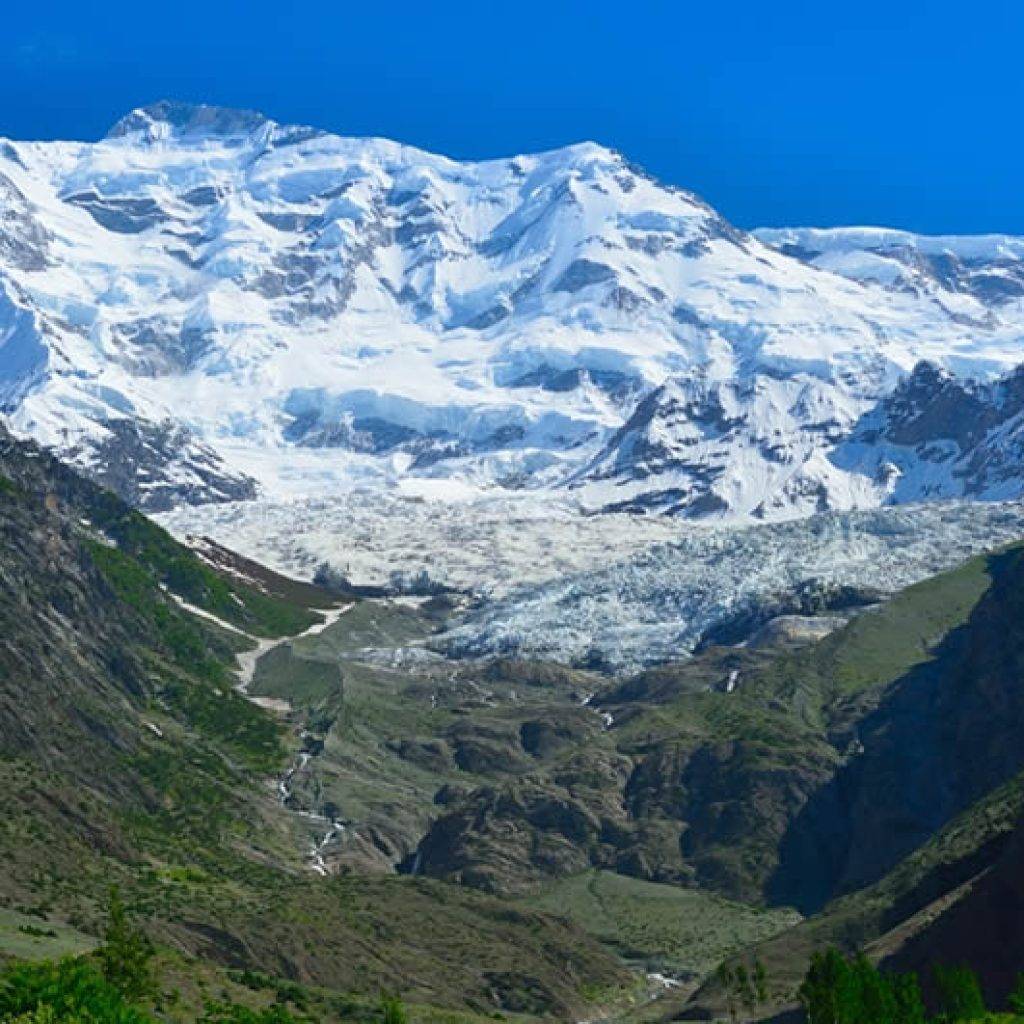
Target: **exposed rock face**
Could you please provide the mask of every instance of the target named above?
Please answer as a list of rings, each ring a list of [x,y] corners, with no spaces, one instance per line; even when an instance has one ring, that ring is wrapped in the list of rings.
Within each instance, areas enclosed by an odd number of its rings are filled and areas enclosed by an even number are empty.
[[[698,650],[711,645],[726,645],[748,642],[756,644],[768,640],[773,632],[780,641],[790,629],[795,638],[801,633],[800,623],[789,619],[805,619],[804,634],[807,638],[825,635],[856,611],[884,599],[884,594],[876,589],[835,583],[825,580],[810,578],[800,582],[796,587],[760,597],[743,605],[735,612],[705,631],[697,645]]]
[[[132,504],[149,512],[167,511],[183,502],[198,503],[255,499],[258,492],[256,483],[252,478],[229,469],[215,451],[200,441],[186,429],[170,421],[159,424],[150,424],[139,420],[119,419],[103,423],[105,435],[88,449],[73,449],[66,454],[73,460],[79,457],[91,460],[90,476]]]
[[[778,847],[789,823],[834,770],[833,756],[826,750],[789,751],[784,757],[756,740],[707,744],[689,751],[677,748],[657,751],[643,760],[632,777],[626,792],[627,805],[636,817],[663,817],[681,823],[680,851],[698,883],[718,891],[754,900],[760,896],[758,882],[774,869],[778,861]]]
[[[933,499],[955,496],[992,497],[1015,495],[1024,452],[1024,371],[1020,367],[1003,378],[985,384],[959,380],[930,363],[921,363],[877,408],[866,414],[832,456],[836,463],[871,475],[889,491],[889,501],[899,502],[911,495]]]
[[[144,694],[146,676],[142,662],[134,654],[134,638],[121,617],[119,604],[102,579],[70,526],[57,479],[52,490],[36,491],[34,500],[13,501],[11,488],[22,485],[18,473],[25,452],[0,433],[0,473],[3,479],[0,513],[2,543],[0,621],[9,640],[0,653],[0,748],[6,758],[31,757],[57,766],[73,763],[89,743],[114,751],[128,751],[138,738],[138,722],[122,710]],[[87,638],[73,624],[89,618],[94,626]],[[115,792],[132,783],[113,776],[106,781]],[[31,680],[31,692],[24,692],[25,680]]]
[[[423,872],[491,891],[514,891],[539,874],[557,877],[582,871],[591,865],[590,847],[598,837],[599,822],[579,805],[545,789],[527,785],[498,790],[493,788],[479,789],[435,824],[419,847]]]
[[[581,476],[581,481],[656,481],[670,474],[674,481],[673,487],[644,490],[635,498],[609,504],[610,509],[639,511],[648,508],[670,511],[686,511],[693,515],[704,515],[728,510],[727,502],[708,488],[725,474],[730,439],[747,421],[742,414],[731,415],[725,410],[727,405],[736,410],[740,406],[733,389],[695,385],[683,380],[673,380],[654,390],[641,401],[629,419]]]
[[[34,215],[34,208],[10,178],[0,173],[0,260],[24,271],[40,271],[46,268],[51,258],[49,248],[51,236]]]

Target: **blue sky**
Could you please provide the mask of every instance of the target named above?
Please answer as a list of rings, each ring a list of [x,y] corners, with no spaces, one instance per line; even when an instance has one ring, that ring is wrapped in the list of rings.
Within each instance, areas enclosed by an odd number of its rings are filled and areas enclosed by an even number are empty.
[[[17,138],[96,138],[127,109],[163,97],[261,109],[281,121],[308,123],[350,135],[383,135],[462,158],[506,155],[591,139],[613,146],[663,180],[696,190],[739,225],[875,223],[929,232],[1024,231],[1021,49],[1024,42],[1024,4],[1000,0],[909,2],[685,2],[521,0],[514,4],[444,2],[252,2],[176,0],[174,4],[55,2],[10,4],[0,36],[0,134]]]

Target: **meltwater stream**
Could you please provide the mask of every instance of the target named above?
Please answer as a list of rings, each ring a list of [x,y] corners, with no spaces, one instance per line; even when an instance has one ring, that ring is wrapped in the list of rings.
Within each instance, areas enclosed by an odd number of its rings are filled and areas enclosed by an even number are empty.
[[[309,745],[313,738],[305,729],[299,736],[304,745],[293,762],[277,782],[278,799],[282,807],[299,816],[325,824],[327,828],[321,839],[315,841],[307,858],[307,862],[311,870],[325,877],[330,872],[323,854],[326,850],[344,831],[346,826],[342,821],[329,818],[314,811],[298,810],[290,805],[293,798],[293,783],[296,776],[307,769],[310,762],[316,755],[316,750]],[[323,612],[324,620],[293,636],[273,639],[251,637],[256,643],[255,648],[237,655],[239,665],[237,691],[257,703],[261,700],[253,697],[248,692],[254,677],[258,661],[268,652],[279,645],[322,633],[353,607],[353,602]]]

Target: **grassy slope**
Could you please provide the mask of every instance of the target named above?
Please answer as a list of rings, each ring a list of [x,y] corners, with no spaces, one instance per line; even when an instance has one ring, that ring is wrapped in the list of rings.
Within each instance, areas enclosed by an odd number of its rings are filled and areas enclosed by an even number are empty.
[[[39,928],[84,943],[98,933],[107,886],[118,881],[132,911],[158,941],[192,956],[373,997],[381,987],[442,1006],[564,1015],[629,978],[591,939],[564,923],[437,883],[396,878],[319,881],[304,868],[303,828],[277,805],[270,776],[279,771],[297,740],[273,718],[233,693],[234,635],[182,610],[167,590],[253,634],[275,635],[303,629],[317,618],[308,608],[219,575],[142,518],[42,457],[27,465],[8,454],[0,493],[0,526],[22,542],[4,550],[0,570],[24,584],[0,613],[14,659],[0,675],[0,785],[8,798],[0,825],[0,908],[39,922]],[[13,915],[14,930],[0,926],[0,952],[22,953],[35,937],[19,931]],[[54,557],[41,569],[35,534],[42,530]],[[47,619],[54,604],[61,608],[61,627],[55,631]],[[55,953],[57,945],[42,943],[37,952]]]
[[[867,610],[838,631],[814,645],[774,659],[755,673],[746,688],[755,695],[787,701],[814,728],[825,723],[831,703],[868,691],[880,691],[916,667],[932,659],[940,642],[952,630],[964,624],[992,583],[988,556],[980,556],[953,570],[907,588],[878,608]]]
[[[537,893],[521,899],[523,904],[574,919],[587,931],[629,959],[642,961],[647,969],[660,971],[672,977],[700,976],[715,968],[724,958],[753,943],[761,941],[793,925],[800,917],[789,910],[760,910],[701,891],[648,882],[604,871],[594,871],[542,885]]]
[[[300,798],[332,801],[353,825],[348,831],[341,859],[354,866],[388,869],[411,853],[431,820],[440,812],[434,795],[446,784],[464,789],[518,776],[536,765],[519,744],[521,723],[565,711],[587,726],[594,739],[600,733],[594,713],[581,708],[569,694],[584,683],[592,690],[597,683],[585,674],[553,669],[531,683],[529,667],[521,666],[511,679],[489,678],[481,667],[444,664],[415,673],[387,664],[373,664],[352,659],[362,648],[402,644],[427,637],[435,625],[428,616],[400,605],[367,603],[344,615],[324,633],[304,639],[260,660],[252,689],[255,694],[285,698],[304,709],[325,734],[325,754],[316,761],[316,793],[303,790],[306,780],[296,780]],[[483,764],[456,764],[457,734],[494,753],[495,772]],[[434,744],[440,755],[434,760],[416,756],[420,744]],[[509,700],[510,690],[516,689],[516,701]]]
[[[0,959],[58,959],[65,956],[83,954],[96,946],[95,938],[65,924],[57,922],[51,923],[39,914],[27,914],[0,908]]]
[[[256,1011],[285,1009],[300,1020],[356,1022],[354,1024],[380,1024],[382,1017],[379,994],[342,993],[320,986],[303,984],[248,969],[228,968],[163,949],[154,964],[160,981],[160,990],[153,1007],[160,1018],[174,1024],[192,1024],[211,1002],[224,1003]],[[412,1001],[405,1004],[411,1020],[418,1024],[480,1024],[497,1019],[526,1022],[535,1018],[511,1013],[496,1014],[488,1009],[479,1011],[460,1010]]]

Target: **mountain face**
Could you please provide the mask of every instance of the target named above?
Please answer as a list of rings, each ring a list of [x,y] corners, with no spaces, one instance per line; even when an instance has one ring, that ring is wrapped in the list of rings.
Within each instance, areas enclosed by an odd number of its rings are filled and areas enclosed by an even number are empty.
[[[753,232],[759,239],[774,248],[826,270],[863,283],[878,283],[890,290],[920,296],[933,296],[955,312],[958,299],[973,299],[987,306],[997,306],[1024,298],[1024,239],[995,235],[968,237],[944,236],[924,237],[901,231],[873,228],[840,228],[836,229],[763,229]],[[965,306],[959,312],[967,317]]]
[[[399,990],[411,1000],[457,1011],[529,1013],[547,1019],[577,1020],[594,997],[633,980],[617,960],[571,924],[438,883],[393,877],[322,878],[314,855],[329,823],[296,801],[309,755],[312,723],[266,708],[237,690],[245,651],[278,650],[273,639],[326,625],[320,612],[336,599],[318,588],[288,580],[211,544],[197,557],[112,494],[77,475],[33,444],[14,441],[0,429],[0,777],[4,798],[0,839],[0,974],[9,958],[67,954],[58,939],[68,936],[75,951],[94,948],[103,929],[102,908],[111,884],[119,885],[136,921],[173,962],[157,1001],[213,973],[218,1000],[262,977],[272,988],[287,982],[306,1019],[372,1019],[351,1009],[378,999],[380,990]],[[190,1016],[188,990],[173,997],[177,1019],[204,1018],[202,991]]]
[[[589,143],[543,154],[465,164],[382,140],[344,139],[309,128],[278,125],[257,113],[164,103],[130,113],[98,144],[3,142],[0,157],[0,402],[14,430],[37,438],[143,507],[329,492],[344,480],[411,488],[565,488],[586,507],[666,510],[692,515],[779,517],[951,494],[990,496],[1021,491],[1013,422],[984,411],[969,438],[901,440],[872,434],[868,424],[887,417],[894,390],[922,359],[998,402],[996,379],[1019,363],[1024,319],[1024,243],[1012,238],[923,239],[891,232],[741,232],[691,193],[659,185],[613,152]]]

